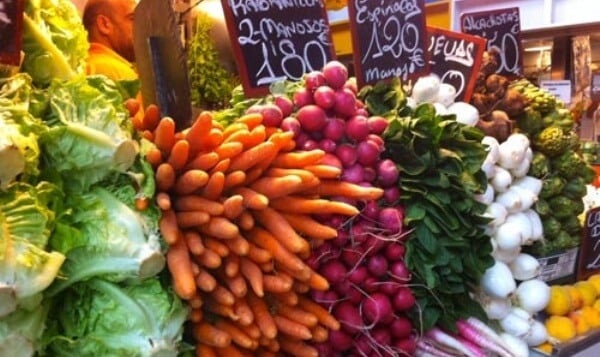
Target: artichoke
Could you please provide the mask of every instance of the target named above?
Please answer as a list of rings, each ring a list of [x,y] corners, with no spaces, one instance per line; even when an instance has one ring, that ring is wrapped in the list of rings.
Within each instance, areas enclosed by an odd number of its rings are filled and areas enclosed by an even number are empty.
[[[534,148],[535,149],[550,157],[554,157],[559,155],[566,151],[569,148],[570,142],[569,138],[559,126],[549,126],[536,135],[532,143]]]

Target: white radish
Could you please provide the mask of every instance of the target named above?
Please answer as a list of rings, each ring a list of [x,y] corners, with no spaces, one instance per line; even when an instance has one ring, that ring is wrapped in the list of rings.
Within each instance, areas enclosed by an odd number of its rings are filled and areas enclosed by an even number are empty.
[[[516,289],[516,283],[507,265],[499,261],[495,261],[494,265],[486,270],[480,280],[480,286],[484,292],[491,297],[507,299],[512,296],[512,295]]]
[[[534,257],[526,253],[520,253],[513,262],[510,263],[509,267],[515,279],[522,281],[536,278],[540,274],[541,270],[541,266],[538,260]]]
[[[500,336],[504,341],[513,357],[529,357],[529,348],[526,342],[522,339],[514,336],[507,333],[501,333]]]
[[[500,144],[499,149],[499,156],[498,165],[506,169],[516,169],[525,158],[527,147],[522,142],[515,140],[511,140],[512,134],[507,140]]]
[[[436,327],[434,327],[425,333],[425,336],[429,338],[440,345],[448,347],[457,351],[469,357],[480,357],[465,346],[453,336],[447,333]]]
[[[491,328],[481,321],[473,317],[471,317],[465,320],[461,320],[457,321],[456,326],[459,334],[470,341],[495,354],[502,357],[512,357],[500,336]]]
[[[477,296],[477,300],[480,304],[486,313],[487,317],[490,319],[498,320],[503,318],[510,313],[512,306],[511,300],[502,298],[494,298],[489,296],[485,294],[480,294]]]
[[[531,162],[531,159],[528,159],[527,154],[521,162],[520,162],[518,166],[509,170],[510,171],[514,178],[520,178],[526,176],[529,170]],[[532,150],[529,147],[528,150]]]
[[[486,177],[489,181],[495,175],[495,171],[496,163],[490,158],[490,154],[488,154],[488,155],[482,164],[482,168],[481,166],[482,171],[486,174]]]
[[[448,111],[447,107],[443,104],[438,102],[433,103],[433,104],[436,114],[441,116],[442,115],[446,115],[450,114]]]
[[[530,240],[532,236],[533,232],[531,225],[531,221],[525,213],[521,212],[512,213],[506,216],[506,220],[504,224],[511,224],[517,227],[518,231],[521,238],[521,245]]]
[[[431,75],[422,76],[418,78],[414,85],[412,89],[411,96],[415,101],[418,104],[426,102],[432,103],[438,95],[441,83],[440,77],[434,74],[429,74]]]

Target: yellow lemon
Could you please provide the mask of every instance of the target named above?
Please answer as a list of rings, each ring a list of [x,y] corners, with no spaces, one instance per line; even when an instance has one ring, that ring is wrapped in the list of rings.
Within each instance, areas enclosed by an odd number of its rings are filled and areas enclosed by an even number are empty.
[[[583,297],[581,291],[575,287],[571,285],[565,285],[564,287],[566,288],[569,293],[571,300],[571,311],[573,311],[579,309],[584,306],[583,305]]]
[[[598,294],[594,285],[587,281],[578,281],[574,285],[581,293],[583,300],[583,306],[589,306],[593,305],[598,295]]]
[[[595,274],[591,276],[586,280],[590,283],[595,287],[598,294],[600,295],[600,274]]]
[[[592,306],[595,308],[600,311],[600,298],[596,299],[596,300]]]
[[[580,310],[582,316],[590,326],[592,328],[600,327],[600,311],[599,311],[591,306],[585,306]]]
[[[568,291],[564,286],[558,285],[554,285],[550,287],[550,300],[545,310],[547,314],[552,315],[566,315],[571,309],[571,299],[570,295]]]
[[[553,315],[548,318],[545,323],[546,328],[548,333],[550,342],[564,342],[569,340],[576,336],[576,328],[574,323],[569,317]]]
[[[577,311],[569,312],[568,316],[574,324],[575,325],[576,335],[582,335],[588,332],[591,328],[591,327],[587,320],[583,315],[583,312],[580,310]]]

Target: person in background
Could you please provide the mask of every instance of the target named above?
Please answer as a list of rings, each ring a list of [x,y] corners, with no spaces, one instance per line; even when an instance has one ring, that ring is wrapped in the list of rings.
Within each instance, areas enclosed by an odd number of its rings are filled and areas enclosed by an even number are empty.
[[[102,74],[114,80],[134,80],[138,78],[134,66],[135,58],[133,42],[133,22],[136,0],[88,0],[84,8],[82,18],[83,24],[87,31],[90,44],[87,62],[87,74]]]

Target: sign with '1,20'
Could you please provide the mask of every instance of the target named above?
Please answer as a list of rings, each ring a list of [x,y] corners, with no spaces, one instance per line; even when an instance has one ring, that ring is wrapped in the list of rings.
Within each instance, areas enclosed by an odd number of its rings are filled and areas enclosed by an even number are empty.
[[[583,227],[583,236],[581,244],[579,259],[578,279],[584,279],[600,271],[600,207],[594,207],[586,212],[585,221]]]
[[[232,46],[235,55],[245,94],[249,96],[260,96],[268,93],[270,84],[283,80],[300,80],[304,74],[314,70],[321,70],[325,64],[333,59],[334,54],[326,9],[322,0],[268,1],[221,0]]]

